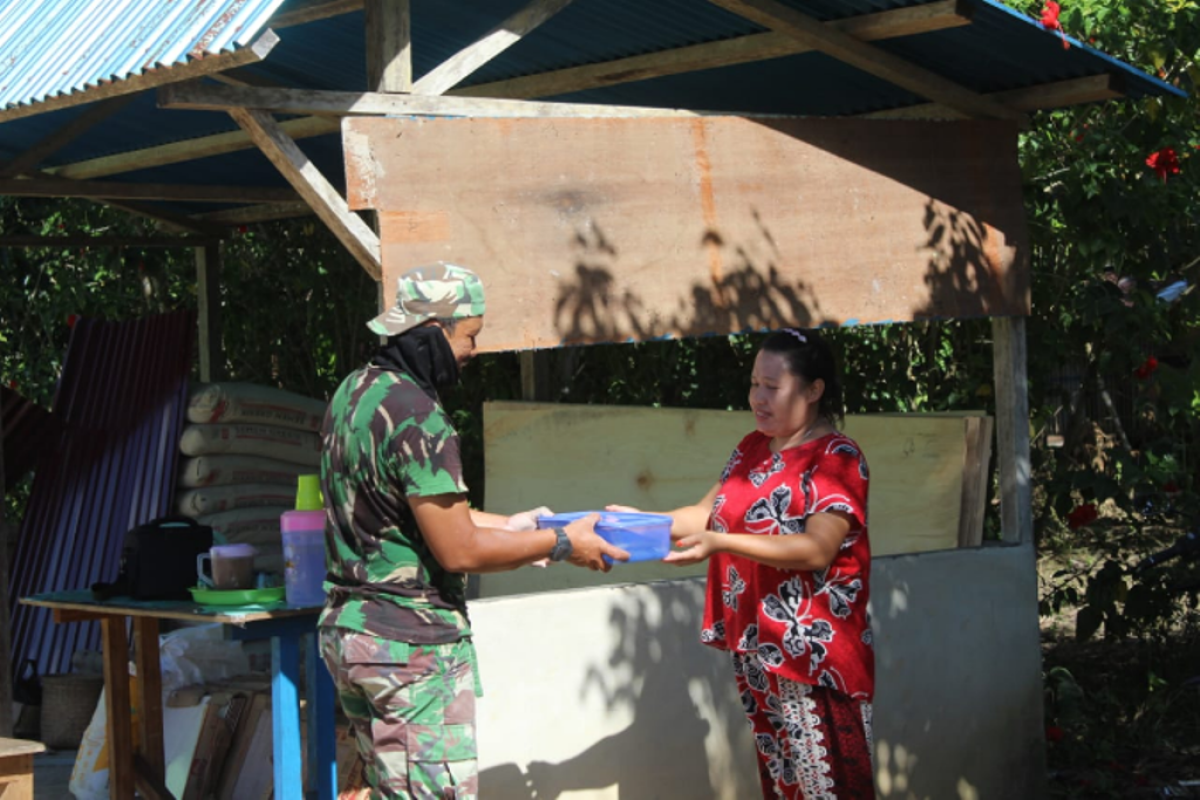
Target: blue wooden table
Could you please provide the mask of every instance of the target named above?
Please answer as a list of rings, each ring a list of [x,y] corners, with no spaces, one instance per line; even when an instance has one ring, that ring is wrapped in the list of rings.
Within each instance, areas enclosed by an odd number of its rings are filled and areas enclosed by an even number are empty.
[[[55,622],[98,620],[102,625],[108,743],[110,758],[109,798],[124,800],[134,797],[134,788],[148,798],[173,798],[165,784],[162,720],[162,690],[159,645],[160,621],[167,619],[222,623],[235,639],[271,639],[274,797],[278,800],[301,800],[305,799],[301,744],[299,671],[301,654],[305,660],[309,778],[314,796],[320,800],[336,799],[334,695],[332,681],[318,653],[316,621],[322,607],[297,607],[281,603],[271,606],[221,607],[178,601],[142,601],[119,597],[98,602],[89,590],[42,594],[20,599],[21,603],[53,609]],[[134,657],[139,678],[140,739],[133,741],[128,673],[129,641],[126,630],[132,622]]]

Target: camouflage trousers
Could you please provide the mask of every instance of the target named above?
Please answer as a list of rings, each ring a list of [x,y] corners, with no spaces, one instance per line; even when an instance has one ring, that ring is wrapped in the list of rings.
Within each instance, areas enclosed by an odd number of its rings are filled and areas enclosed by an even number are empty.
[[[478,794],[478,771],[475,730],[475,704],[477,689],[474,646],[470,639],[439,645],[422,645],[394,642],[340,628],[323,626],[320,630],[321,652],[336,686],[341,706],[350,721],[373,798],[474,799]]]

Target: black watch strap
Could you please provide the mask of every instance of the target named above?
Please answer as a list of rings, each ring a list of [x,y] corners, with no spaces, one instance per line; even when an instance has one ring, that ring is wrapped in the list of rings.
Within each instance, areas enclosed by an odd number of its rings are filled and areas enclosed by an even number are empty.
[[[556,536],[556,541],[550,553],[549,557],[550,561],[559,562],[568,558],[573,553],[573,546],[564,529],[560,527],[556,527],[552,529]]]

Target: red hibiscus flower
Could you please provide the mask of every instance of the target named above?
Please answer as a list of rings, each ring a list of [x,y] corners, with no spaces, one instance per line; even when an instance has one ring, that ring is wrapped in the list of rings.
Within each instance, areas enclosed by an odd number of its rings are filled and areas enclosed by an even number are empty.
[[[1135,369],[1135,374],[1138,379],[1145,380],[1157,370],[1158,366],[1158,360],[1153,356],[1149,356],[1142,365]]]
[[[1054,0],[1047,0],[1045,7],[1041,13],[1041,24],[1045,29],[1053,31],[1058,31],[1062,39],[1062,44],[1064,49],[1069,49],[1070,45],[1066,37],[1065,33],[1059,20],[1060,8],[1060,4]]]
[[[67,324],[69,328],[73,328],[78,320],[78,315],[74,314],[70,314],[67,318]]]
[[[1147,156],[1146,163],[1165,183],[1169,174],[1179,174],[1180,166],[1178,157],[1174,149],[1170,147],[1165,147]]]
[[[1064,738],[1065,734],[1064,730],[1060,726],[1051,725],[1046,727],[1046,739],[1051,742],[1059,742]]]
[[[1089,503],[1077,507],[1070,512],[1067,518],[1068,527],[1072,530],[1088,525],[1098,519],[1098,512],[1094,504]]]

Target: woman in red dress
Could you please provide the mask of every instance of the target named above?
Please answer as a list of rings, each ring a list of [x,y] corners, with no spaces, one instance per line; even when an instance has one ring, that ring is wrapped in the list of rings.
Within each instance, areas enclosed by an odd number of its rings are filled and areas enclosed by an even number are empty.
[[[841,418],[841,391],[830,347],[815,331],[787,329],[768,335],[755,359],[749,398],[757,428],[738,444],[718,482],[699,503],[671,512],[677,548],[666,559],[679,565],[709,560],[702,642],[731,653],[742,702],[753,729],[764,798],[874,798],[871,750],[871,706],[874,684],[874,657],[868,612],[870,561],[867,521],[868,467],[857,444],[834,427]]]

